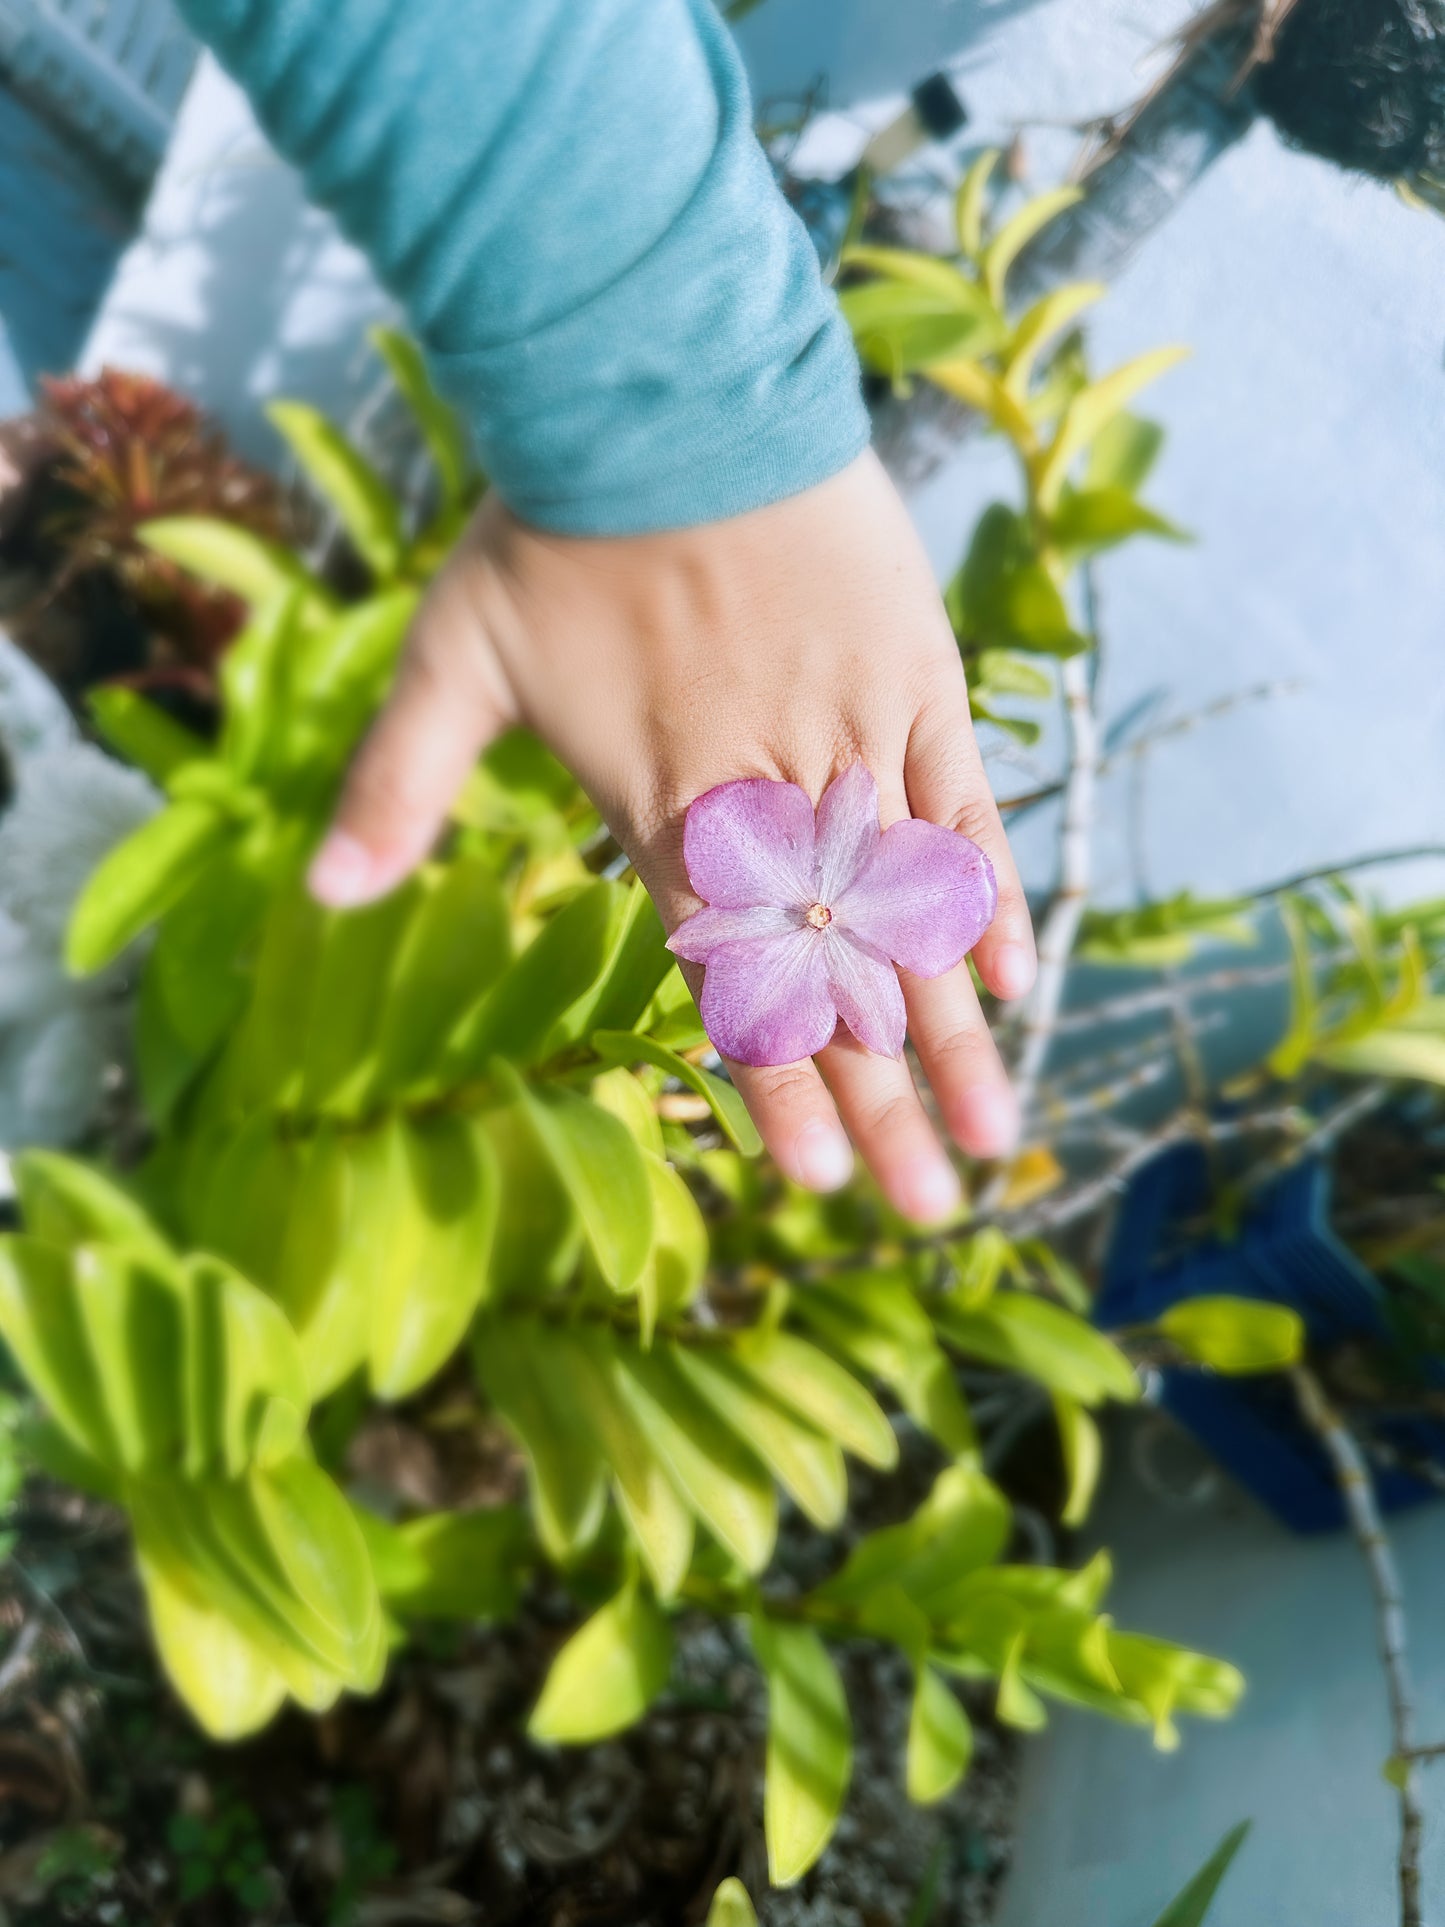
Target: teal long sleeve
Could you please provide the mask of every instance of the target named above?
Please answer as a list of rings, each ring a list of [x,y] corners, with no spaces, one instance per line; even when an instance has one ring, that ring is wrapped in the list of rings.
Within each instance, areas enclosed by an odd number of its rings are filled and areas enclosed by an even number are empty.
[[[267,133],[405,308],[441,387],[471,424],[484,465],[508,504],[524,519],[565,533],[618,534],[692,525],[775,502],[839,471],[867,444],[868,427],[852,345],[802,227],[780,194],[752,130],[748,90],[736,49],[709,0],[181,0],[190,22],[246,90]]]

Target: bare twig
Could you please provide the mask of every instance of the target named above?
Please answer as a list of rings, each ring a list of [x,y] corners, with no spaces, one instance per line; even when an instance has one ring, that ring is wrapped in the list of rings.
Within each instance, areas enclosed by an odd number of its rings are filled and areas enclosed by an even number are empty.
[[[43,1630],[43,1620],[37,1616],[31,1616],[24,1621],[0,1665],[0,1701],[29,1675],[35,1650]]]
[[[1379,1108],[1387,1100],[1392,1087],[1386,1080],[1374,1080],[1354,1091],[1328,1111],[1277,1159],[1267,1161],[1250,1171],[1243,1187],[1249,1191],[1257,1191],[1283,1172],[1307,1158],[1318,1155],[1330,1148],[1367,1116]]]
[[[1437,842],[1377,851],[1346,860],[1302,871],[1252,891],[1248,894],[1255,899],[1264,899],[1288,893],[1310,884],[1362,869],[1406,861],[1445,858],[1445,844]]]
[[[1381,1519],[1368,1469],[1356,1440],[1336,1414],[1315,1377],[1305,1367],[1296,1367],[1292,1374],[1300,1414],[1328,1456],[1351,1528],[1365,1562],[1374,1598],[1379,1648],[1388,1692],[1400,1818],[1398,1873],[1401,1927],[1422,1927],[1419,1866],[1423,1820],[1414,1765],[1414,1708],[1403,1597],[1391,1546]]]
[[[1058,1016],[1054,1028],[1056,1034],[1090,1030],[1174,1008],[1181,993],[1187,998],[1227,995],[1239,989],[1285,983],[1291,977],[1294,966],[1289,961],[1265,965],[1233,966],[1196,977],[1179,979],[1176,983],[1149,986]]]

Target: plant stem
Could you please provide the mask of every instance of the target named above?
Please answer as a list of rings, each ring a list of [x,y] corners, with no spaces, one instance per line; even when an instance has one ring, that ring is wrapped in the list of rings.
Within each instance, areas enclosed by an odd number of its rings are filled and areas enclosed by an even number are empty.
[[[1407,1650],[1407,1633],[1403,1597],[1392,1549],[1381,1519],[1368,1469],[1356,1440],[1333,1409],[1312,1372],[1297,1366],[1291,1374],[1301,1415],[1328,1456],[1353,1534],[1365,1561],[1374,1598],[1379,1651],[1386,1678],[1392,1733],[1392,1753],[1399,1766],[1397,1785],[1400,1814],[1398,1877],[1401,1927],[1422,1927],[1420,1888],[1420,1857],[1423,1820],[1414,1765],[1414,1705]]]

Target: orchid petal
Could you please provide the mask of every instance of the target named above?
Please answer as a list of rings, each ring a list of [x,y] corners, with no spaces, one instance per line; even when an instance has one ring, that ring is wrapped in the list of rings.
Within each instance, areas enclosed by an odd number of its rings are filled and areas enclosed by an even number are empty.
[[[805,907],[813,901],[814,808],[806,793],[796,785],[762,779],[746,779],[721,785],[696,799],[687,810],[684,828],[684,859],[693,890],[710,906],[742,909],[756,906]]]
[[[897,1058],[902,1051],[906,1029],[906,1008],[896,969],[886,956],[848,933],[830,926],[826,934],[829,988],[839,1015],[855,1038],[871,1051]]]
[[[879,840],[879,799],[877,783],[865,765],[856,761],[829,785],[817,808],[816,899],[830,905],[846,891],[875,849]]]
[[[994,917],[998,889],[987,854],[962,834],[916,818],[892,825],[881,837],[876,850],[850,888],[832,906],[836,924],[920,977],[934,978],[953,968],[976,943]]]
[[[781,937],[802,927],[798,910],[765,905],[744,908],[703,908],[687,918],[668,939],[667,948],[680,958],[705,965],[714,949],[724,943]]]
[[[807,1059],[826,1046],[836,1027],[837,1011],[829,990],[826,949],[817,932],[803,925],[784,936],[726,943],[711,951],[699,1006],[709,1037],[722,1055],[755,1067],[783,1065]]]

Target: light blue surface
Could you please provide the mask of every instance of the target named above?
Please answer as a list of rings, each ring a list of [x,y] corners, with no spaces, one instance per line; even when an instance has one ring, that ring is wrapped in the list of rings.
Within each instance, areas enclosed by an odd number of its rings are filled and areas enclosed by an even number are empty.
[[[484,465],[513,509],[548,528],[599,534],[684,525],[763,505],[837,472],[867,443],[853,346],[800,225],[777,193],[752,130],[746,83],[733,44],[707,0],[531,0],[525,7],[426,0],[185,0],[186,17],[251,94],[263,126],[405,307],[443,385],[469,416]]]

